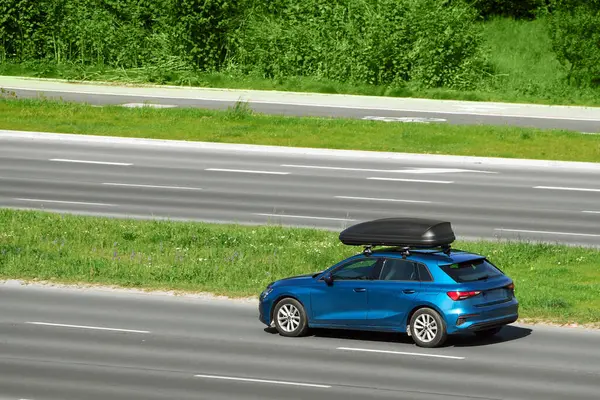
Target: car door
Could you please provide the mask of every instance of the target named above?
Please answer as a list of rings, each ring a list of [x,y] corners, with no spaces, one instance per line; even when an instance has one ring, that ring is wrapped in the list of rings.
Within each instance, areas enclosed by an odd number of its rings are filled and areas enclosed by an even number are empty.
[[[372,283],[369,292],[369,309],[367,317],[369,326],[387,328],[398,327],[405,323],[407,315],[413,307],[417,296],[422,287],[419,278],[418,264],[410,260],[398,258],[386,258],[382,266],[379,275]]]
[[[383,259],[376,257],[366,257],[357,259],[344,264],[332,271],[333,282],[329,285],[322,279],[318,281],[316,286],[311,292],[312,323],[320,325],[350,327],[355,326],[366,325],[368,308],[368,297],[371,283],[372,284],[377,265],[382,263]]]

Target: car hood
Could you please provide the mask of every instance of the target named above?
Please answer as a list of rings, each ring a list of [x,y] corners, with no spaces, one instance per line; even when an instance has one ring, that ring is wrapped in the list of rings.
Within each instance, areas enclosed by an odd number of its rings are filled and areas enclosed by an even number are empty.
[[[288,277],[279,280],[274,283],[274,286],[286,285],[303,283],[304,282],[309,282],[313,280],[313,275],[314,277],[316,273],[311,273],[313,274],[306,274]]]

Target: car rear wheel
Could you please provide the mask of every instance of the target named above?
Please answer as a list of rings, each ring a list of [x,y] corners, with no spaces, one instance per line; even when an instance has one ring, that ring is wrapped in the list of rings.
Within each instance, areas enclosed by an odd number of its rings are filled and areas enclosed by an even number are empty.
[[[438,312],[430,308],[421,308],[414,313],[410,321],[410,330],[411,336],[416,344],[420,347],[432,348],[442,345],[447,339],[446,325],[443,319]]]
[[[493,328],[487,329],[475,332],[475,335],[480,338],[489,338],[495,335],[501,331],[502,327],[495,327]]]
[[[284,298],[276,304],[273,315],[273,318],[275,326],[280,335],[288,337],[296,337],[304,335],[308,329],[306,313],[301,303],[292,298]]]

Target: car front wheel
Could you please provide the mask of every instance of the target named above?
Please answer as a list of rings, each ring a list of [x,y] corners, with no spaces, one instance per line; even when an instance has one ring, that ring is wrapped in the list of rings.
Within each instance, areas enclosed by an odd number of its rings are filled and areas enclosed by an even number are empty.
[[[308,329],[306,313],[301,303],[292,298],[284,298],[276,304],[273,315],[275,327],[281,336],[296,337],[304,335]]]
[[[420,347],[431,348],[441,346],[447,339],[446,325],[443,319],[438,312],[430,308],[423,308],[416,311],[413,315],[410,321],[410,330],[411,336],[416,344]]]

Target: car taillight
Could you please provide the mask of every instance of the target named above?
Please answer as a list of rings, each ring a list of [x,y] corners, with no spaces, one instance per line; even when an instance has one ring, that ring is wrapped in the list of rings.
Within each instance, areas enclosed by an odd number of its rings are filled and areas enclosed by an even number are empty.
[[[450,291],[452,292],[447,292],[447,294],[451,299],[455,301],[467,299],[478,295],[482,292],[478,291]]]
[[[514,290],[515,288],[515,287],[514,283],[512,283],[507,286],[505,287],[510,290]]]

